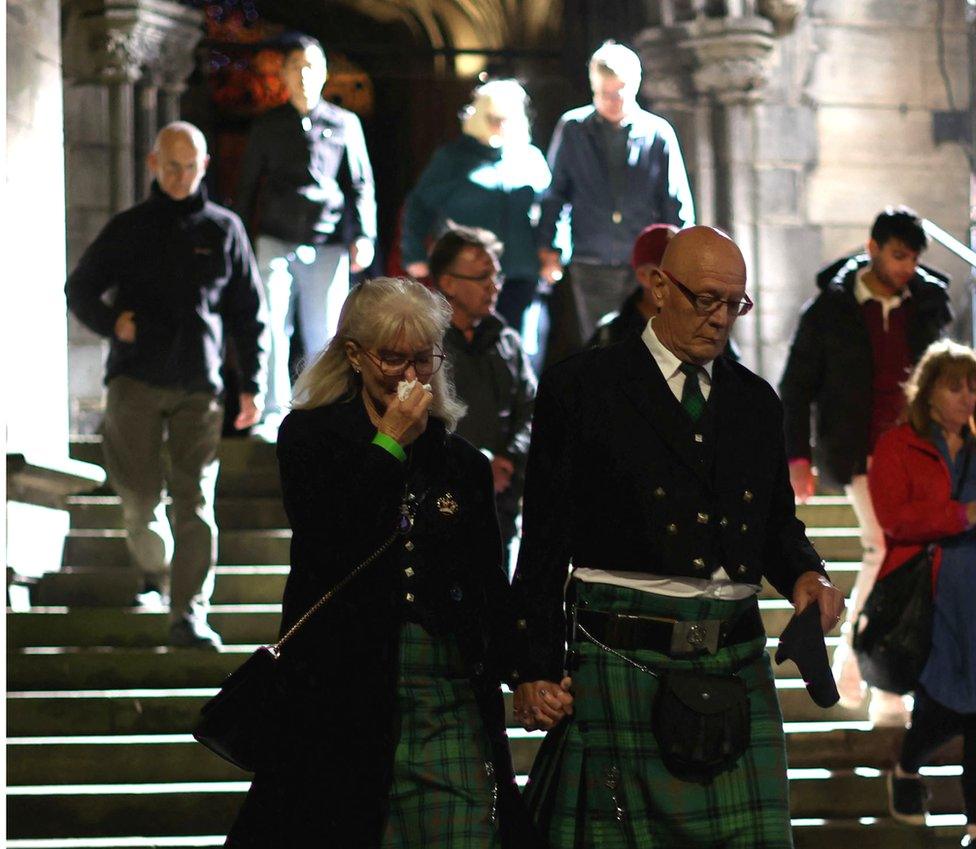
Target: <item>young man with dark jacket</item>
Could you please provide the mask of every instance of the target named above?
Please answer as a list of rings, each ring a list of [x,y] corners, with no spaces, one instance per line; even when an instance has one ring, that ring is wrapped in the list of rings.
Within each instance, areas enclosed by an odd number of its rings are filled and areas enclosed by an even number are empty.
[[[169,642],[176,646],[219,649],[221,639],[205,622],[217,549],[214,498],[223,415],[221,370],[226,329],[235,342],[241,389],[237,429],[253,425],[260,418],[266,357],[266,326],[260,280],[243,224],[234,213],[209,201],[202,181],[208,161],[205,138],[194,125],[179,121],[161,130],[148,162],[156,177],[149,199],[113,217],[84,254],[66,284],[68,307],[89,329],[111,340],[105,381],[108,386],[102,445],[110,484],[121,498],[129,552],[152,598],[141,593],[139,601],[159,603],[171,583]],[[172,499],[172,533],[162,498],[164,486]]]
[[[499,270],[500,243],[491,231],[454,225],[434,244],[429,259],[430,277],[435,287],[448,299],[453,311],[452,324],[445,336],[445,352],[459,398],[468,406],[468,412],[457,426],[457,433],[488,456],[491,461],[499,522],[507,554],[515,537],[530,439],[530,428],[536,385],[536,379],[517,333],[494,312],[502,282]]]
[[[377,227],[373,176],[361,124],[356,115],[322,99],[322,90],[327,78],[326,54],[317,40],[303,36],[285,46],[282,75],[290,100],[259,117],[252,126],[241,169],[234,209],[256,234],[255,247],[269,305],[272,340],[264,435],[273,440],[291,401],[291,383],[288,365],[292,325],[297,322],[305,353],[311,356],[321,350],[334,333],[340,309],[349,288],[349,274],[371,266]]]
[[[864,551],[863,564],[852,595],[847,630],[872,586],[884,556],[884,536],[873,509],[867,486],[867,470],[876,439],[896,422],[904,405],[902,384],[927,346],[944,334],[952,319],[947,280],[918,265],[928,240],[919,217],[907,207],[888,208],[875,219],[865,253],[831,265],[818,276],[819,295],[804,306],[779,390],[785,407],[786,442],[793,488],[798,500],[805,501],[815,491],[811,444],[811,409],[815,409],[817,451],[821,475],[844,488],[858,518]],[[864,688],[847,643],[836,651],[834,666],[842,701],[850,705],[860,704]],[[878,723],[902,723],[907,716],[901,700],[889,694],[875,694],[870,713]]]

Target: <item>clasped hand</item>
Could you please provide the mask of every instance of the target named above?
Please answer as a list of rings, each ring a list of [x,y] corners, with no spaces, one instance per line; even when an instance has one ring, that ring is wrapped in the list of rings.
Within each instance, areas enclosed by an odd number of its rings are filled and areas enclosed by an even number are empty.
[[[521,684],[516,689],[513,702],[515,719],[527,730],[543,729],[548,730],[558,724],[565,716],[572,715],[574,698],[571,691],[572,681],[571,677],[565,677],[558,684],[544,680]]]

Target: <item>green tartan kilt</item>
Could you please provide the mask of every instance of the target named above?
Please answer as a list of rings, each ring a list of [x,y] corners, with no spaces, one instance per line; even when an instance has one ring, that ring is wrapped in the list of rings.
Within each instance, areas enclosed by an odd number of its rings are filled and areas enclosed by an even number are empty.
[[[737,671],[747,684],[751,715],[751,745],[733,768],[706,785],[678,780],[663,765],[651,726],[652,707],[658,684],[657,679],[577,636],[580,667],[574,672],[575,715],[547,737],[534,764],[524,796],[542,833],[548,834],[552,849],[657,849],[661,847],[717,849],[789,849],[793,846],[790,824],[785,739],[775,686],[764,637],[729,647],[698,659],[678,661],[650,650],[620,652],[651,669],[690,669],[717,673]],[[669,598],[611,585],[575,582],[579,600],[593,609],[687,620],[726,619],[755,603],[754,599],[738,601],[692,598]]]
[[[381,846],[385,849],[492,849],[501,845],[496,823],[496,787],[487,735],[469,680],[464,676],[460,653],[452,642],[431,637],[419,624],[405,622],[401,634],[398,683],[399,737],[395,752],[388,819]]]

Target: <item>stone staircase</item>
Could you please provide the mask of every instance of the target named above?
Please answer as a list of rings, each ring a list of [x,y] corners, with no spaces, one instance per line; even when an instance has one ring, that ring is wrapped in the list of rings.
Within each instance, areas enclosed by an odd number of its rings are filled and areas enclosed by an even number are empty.
[[[44,577],[30,588],[30,607],[22,604],[7,614],[7,845],[13,849],[219,846],[247,788],[248,777],[196,744],[188,733],[200,708],[226,675],[258,645],[275,637],[288,559],[289,532],[279,498],[273,446],[251,440],[228,440],[223,444],[217,510],[221,532],[212,621],[227,645],[215,654],[165,648],[166,614],[133,611],[124,607],[138,589],[127,565],[118,499],[106,495],[74,497],[70,503],[72,530],[61,571]],[[896,849],[957,846],[963,826],[958,746],[947,748],[929,771],[933,815],[927,828],[911,829],[890,820],[883,777],[899,744],[900,732],[889,729],[869,731],[864,710],[818,709],[808,697],[792,662],[776,668],[778,690],[786,721],[796,845]],[[820,498],[800,510],[835,582],[849,593],[860,553],[853,514],[844,499]],[[771,648],[791,615],[790,605],[767,588],[760,599]],[[542,737],[513,727],[511,734],[517,772],[526,775]],[[97,437],[73,442],[72,456],[93,462],[101,460]],[[839,637],[827,639],[831,652]]]

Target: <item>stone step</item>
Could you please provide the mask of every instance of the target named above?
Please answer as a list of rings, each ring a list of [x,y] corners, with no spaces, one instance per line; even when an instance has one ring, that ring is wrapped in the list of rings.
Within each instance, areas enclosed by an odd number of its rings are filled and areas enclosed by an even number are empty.
[[[215,506],[218,526],[221,530],[248,529],[253,530],[287,528],[289,524],[280,497],[250,497],[218,496]],[[122,511],[119,497],[112,495],[92,496],[71,496],[67,500],[72,529],[85,530],[118,530],[123,528]]]
[[[248,788],[247,781],[225,781],[130,785],[33,785],[7,788],[7,827],[10,838],[49,838],[90,836],[123,836],[134,832],[165,835],[225,833]],[[883,774],[875,770],[832,773],[826,770],[790,771],[791,815],[796,819],[839,817],[847,819],[887,816],[887,800]],[[926,779],[932,791],[930,810],[936,814],[955,814],[963,808],[958,778],[954,776],[937,776]]]
[[[246,564],[283,563],[289,561],[290,528],[254,530],[250,529],[223,530],[219,535],[218,562]],[[105,566],[125,566],[129,563],[124,530],[79,529],[71,531],[66,541],[63,561],[66,566],[92,565]],[[859,561],[861,556],[860,538],[853,529],[838,528],[811,528],[807,534],[822,558],[828,561]]]
[[[219,457],[222,467],[235,470],[268,469],[277,470],[276,445],[256,438],[222,438],[219,449]],[[102,438],[98,435],[74,435],[69,442],[69,457],[105,467],[102,451]]]
[[[816,527],[821,526],[858,527],[857,518],[848,500],[842,496],[817,496],[805,503],[796,505],[797,516],[808,526]]]
[[[166,646],[168,636],[168,615],[164,612],[147,612],[115,608],[44,608],[8,614],[7,633],[8,649],[39,647],[91,648],[100,647],[132,648]],[[274,641],[280,622],[280,603],[264,604],[213,604],[207,620],[229,645],[253,645]]]
[[[99,690],[13,691],[6,693],[7,733],[9,737],[44,737],[68,735],[155,734],[187,733],[192,727],[202,707],[217,690],[214,686],[200,688],[168,688]]]
[[[79,610],[83,608],[127,608],[142,587],[141,579],[131,570],[124,568],[81,568],[67,567],[58,572],[47,573],[29,587],[30,599],[33,607],[42,608],[70,607]],[[223,565],[217,567],[214,594],[212,600],[214,604],[268,604],[280,602],[289,569],[286,565]],[[91,637],[80,635],[78,639],[90,641],[78,644],[90,644]],[[91,621],[93,627],[97,622],[97,616],[93,614]]]
[[[290,562],[290,550],[291,530],[287,528],[254,530],[250,529],[224,530],[218,536],[218,563],[251,565],[264,564],[281,564]],[[130,563],[124,530],[71,530],[65,542],[63,564],[69,567],[128,567]]]
[[[794,821],[793,833],[795,849],[958,849],[960,838],[964,830],[964,817],[960,818],[960,824],[948,826],[912,827],[904,825],[888,817],[848,819],[835,818]]]
[[[151,686],[122,685],[114,689],[11,689],[7,696],[7,733],[9,737],[44,737],[123,734],[185,734],[192,728],[201,708],[215,692],[221,678],[219,668],[205,685],[155,684]],[[867,707],[850,710],[837,706],[824,710],[814,704],[799,681],[778,681],[777,693],[785,719],[808,731],[836,726],[858,728],[866,727]],[[511,695],[506,693],[505,699],[509,726],[517,726],[511,714]],[[226,669],[234,668],[234,663],[227,663]]]
[[[111,606],[39,606],[23,612],[9,612],[7,618],[8,649],[38,647],[154,647],[167,645],[167,614]],[[218,579],[217,601],[211,606],[210,622],[228,644],[258,644],[273,639],[281,607],[277,601],[262,602],[223,603],[222,599],[230,595],[241,597],[240,587],[251,587],[246,596],[280,598],[286,567],[223,567]],[[768,635],[774,639],[785,628],[793,614],[793,607],[783,599],[760,599],[761,615]],[[52,580],[43,579],[39,586],[92,577],[84,573],[52,573]],[[111,570],[93,573],[95,578],[108,589],[107,577],[113,576]],[[129,584],[127,598],[137,589],[137,584]],[[836,637],[839,632],[836,627],[830,636]],[[254,574],[242,570],[255,569]]]
[[[862,549],[859,532],[856,528],[844,527],[809,527],[806,534],[820,556],[826,561],[860,561],[862,556]]]
[[[861,849],[956,849],[959,844],[959,836],[963,829],[961,825],[942,825],[918,828],[908,827],[886,818],[877,819],[871,818],[867,822],[840,819],[822,820],[796,820],[793,831],[795,849],[847,849],[852,846]],[[197,836],[164,836],[107,838],[76,838],[68,842],[61,840],[9,840],[6,845],[10,849],[167,849],[172,846],[181,849],[211,849],[223,846],[224,835],[201,835]]]
[[[219,527],[228,529],[241,528],[280,528],[289,527],[280,497],[240,497],[225,495],[217,497],[216,508]],[[114,495],[80,495],[67,498],[73,529],[119,529],[123,528],[120,498]],[[822,498],[823,503],[810,503],[797,505],[797,514],[808,527],[857,528],[857,522],[853,510],[845,499]]]
[[[852,846],[861,849],[957,849],[962,826],[937,826],[917,828],[906,827],[889,819],[872,819],[867,822],[840,819],[808,821],[798,820],[793,830],[795,849],[847,849]],[[168,849],[173,846],[182,849],[211,849],[224,845],[224,835],[178,836],[158,836],[146,837],[125,836],[115,840],[111,838],[76,838],[68,842],[61,840],[9,840],[6,845],[10,849]]]
[[[32,785],[152,783],[192,781],[245,781],[247,775],[200,745],[187,733],[133,734],[11,737],[7,739],[7,782],[9,786]],[[843,771],[888,769],[895,760],[903,732],[894,729],[856,730],[837,729],[818,733],[805,729],[787,733],[788,763],[794,769],[829,769]],[[518,774],[528,774],[544,736],[541,732],[528,732],[512,726],[509,736],[515,769]],[[960,739],[930,759],[929,766],[954,766],[960,763],[962,752]],[[830,723],[816,723],[829,729]]]

